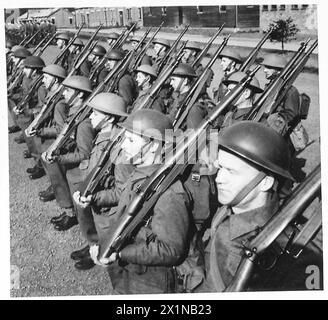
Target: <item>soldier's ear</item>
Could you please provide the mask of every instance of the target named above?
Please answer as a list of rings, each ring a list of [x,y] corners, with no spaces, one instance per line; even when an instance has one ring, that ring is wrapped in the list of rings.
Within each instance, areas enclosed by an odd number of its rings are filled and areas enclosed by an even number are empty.
[[[273,176],[267,175],[261,182],[259,186],[260,186],[260,190],[263,192],[267,192],[268,191],[273,187],[275,182],[275,178]]]

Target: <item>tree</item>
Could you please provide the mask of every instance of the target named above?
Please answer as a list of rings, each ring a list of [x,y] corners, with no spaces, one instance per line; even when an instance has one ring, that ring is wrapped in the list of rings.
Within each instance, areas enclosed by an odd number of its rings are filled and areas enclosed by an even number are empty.
[[[292,18],[290,17],[286,19],[280,19],[275,21],[269,25],[269,29],[272,28],[272,32],[269,38],[270,38],[271,42],[273,40],[281,42],[283,52],[284,50],[284,44],[297,34],[299,30],[296,25],[295,23],[294,25]]]

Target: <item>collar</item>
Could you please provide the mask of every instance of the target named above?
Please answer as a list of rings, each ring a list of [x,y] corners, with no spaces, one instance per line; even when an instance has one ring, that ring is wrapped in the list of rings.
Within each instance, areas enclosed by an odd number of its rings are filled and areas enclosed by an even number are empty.
[[[278,201],[274,199],[270,199],[265,206],[261,207],[241,213],[237,215],[232,213],[232,210],[230,213],[229,228],[230,226],[230,239],[232,240],[246,234],[256,230],[258,228],[264,226],[276,211],[278,207]]]

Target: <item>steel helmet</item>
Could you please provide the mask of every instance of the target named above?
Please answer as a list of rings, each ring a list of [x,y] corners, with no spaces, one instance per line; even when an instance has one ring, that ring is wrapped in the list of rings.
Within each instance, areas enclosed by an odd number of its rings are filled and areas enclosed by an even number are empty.
[[[131,43],[132,41],[139,42],[141,41],[141,37],[135,36],[134,36],[130,39]]]
[[[174,71],[173,70],[172,76],[183,77],[189,77],[193,78],[197,77],[197,76],[194,69],[189,65],[188,64],[180,63]]]
[[[121,124],[122,127],[132,132],[146,137],[153,138],[160,141],[172,141],[172,134],[173,126],[170,120],[167,116],[160,112],[155,110],[149,109],[142,109],[134,112]],[[166,130],[170,130],[167,133]]]
[[[239,53],[235,50],[231,48],[224,48],[221,54],[219,54],[219,58],[226,57],[238,63],[242,63],[242,59]]]
[[[96,45],[94,49],[93,48],[92,53],[96,56],[98,56],[103,57],[106,53],[106,49],[102,46],[100,45]]]
[[[145,64],[141,65],[136,69],[136,72],[141,72],[148,75],[152,76],[153,78],[157,78],[157,72],[155,68],[149,65]]]
[[[84,47],[84,44],[82,40],[80,38],[76,38],[73,43],[73,45],[82,47],[83,45]]]
[[[24,60],[23,65],[24,67],[29,68],[41,69],[41,68],[45,67],[45,65],[44,60],[37,56],[29,56]]]
[[[94,97],[91,100],[88,104],[88,105],[94,109],[107,114],[111,114],[121,116],[129,116],[126,112],[126,104],[123,98],[117,95],[118,94],[104,92],[98,94]]]
[[[109,51],[106,56],[109,60],[116,60],[118,61],[123,59],[124,57],[124,53],[120,50],[114,49],[110,51]]]
[[[108,39],[118,39],[119,38],[119,34],[115,32],[111,32],[113,33],[109,33],[107,36]]]
[[[222,80],[223,84],[228,85],[232,83],[239,83],[243,78],[247,76],[247,74],[243,72],[238,71],[231,74],[228,78],[229,79]],[[250,89],[254,92],[256,93],[260,93],[264,91],[260,88],[260,84],[257,78],[255,77],[254,76],[249,85],[245,86]]]
[[[67,75],[67,74],[66,70],[62,67],[58,65],[54,64],[50,65],[46,65],[48,66],[44,67],[42,71],[47,74],[54,76],[58,78],[65,79]]]
[[[262,64],[262,65],[273,68],[278,69],[282,69],[286,66],[287,62],[287,61],[283,56],[275,54],[269,54],[264,57]]]
[[[11,50],[13,52],[14,52],[19,49],[27,49],[23,46],[18,45],[14,45]]]
[[[227,151],[264,169],[274,174],[288,179],[294,180],[289,171],[291,163],[291,158],[287,143],[281,135],[265,124],[251,121],[243,121],[234,124],[231,126],[223,130],[221,134],[219,134],[219,148]]]
[[[185,49],[188,49],[197,51],[201,51],[201,49],[199,45],[195,42],[187,42],[186,47],[185,45]]]
[[[32,55],[30,51],[25,48],[20,48],[16,50],[15,50],[13,54],[14,54],[14,57],[19,58],[25,58]]]
[[[87,77],[83,76],[76,76],[76,75],[65,79],[62,84],[67,87],[75,89],[82,91],[91,93],[92,91],[92,87],[91,82]]]
[[[69,35],[66,33],[60,33],[62,34],[58,34],[55,38],[57,39],[61,39],[67,41],[71,40],[70,39]]]
[[[166,39],[156,39],[152,42],[155,44],[157,43],[162,45],[166,47],[170,47],[170,42]]]

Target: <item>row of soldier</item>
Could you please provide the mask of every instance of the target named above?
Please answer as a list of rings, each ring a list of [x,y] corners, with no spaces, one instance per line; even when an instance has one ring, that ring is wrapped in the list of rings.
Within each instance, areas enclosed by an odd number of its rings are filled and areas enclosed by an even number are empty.
[[[169,54],[170,42],[164,39],[152,39],[155,56],[151,57],[144,51],[139,55],[145,45],[149,45],[145,37],[132,37],[130,41],[132,49],[123,51],[122,35],[112,33],[107,36],[108,51],[96,41],[85,43],[75,36],[72,40],[67,33],[56,34],[56,43],[62,54],[57,64],[45,64],[42,58],[32,55],[25,47],[7,48],[8,62],[15,66],[10,69],[15,74],[22,72],[22,81],[8,91],[8,105],[14,125],[9,128],[9,133],[21,131],[21,135],[13,139],[18,143],[26,143],[28,149],[23,152],[24,158],[34,158],[35,166],[26,170],[31,180],[47,175],[50,185],[38,195],[43,202],[56,200],[63,213],[50,219],[56,231],[65,231],[78,224],[87,246],[72,252],[71,256],[78,270],[89,270],[97,264],[106,267],[110,277],[111,293],[155,293],[224,291],[231,282],[243,256],[245,246],[278,210],[279,200],[289,192],[286,181],[295,181],[289,171],[295,150],[288,136],[301,119],[301,99],[296,87],[290,85],[279,105],[259,121],[247,121],[247,117],[254,108],[257,97],[264,91],[254,74],[242,67],[244,60],[236,50],[222,46],[217,52],[224,76],[211,97],[208,93],[213,77],[213,71],[196,59],[203,51],[197,43],[184,43]],[[158,198],[149,209],[146,221],[141,219],[126,240],[121,242],[119,230],[128,215],[132,203],[151,179],[165,165],[164,150],[174,142],[178,131],[197,130],[201,127],[212,134],[207,135],[207,144],[197,151],[196,161],[182,167],[172,166],[178,173],[161,191],[151,189]],[[270,54],[266,56],[262,65],[269,86],[282,73],[288,62],[284,57]],[[248,288],[267,289],[268,273],[259,265]],[[102,164],[105,153],[107,157],[107,167],[98,178],[96,187],[85,189],[96,180],[89,180]],[[282,249],[289,239],[281,238],[276,241]],[[28,96],[28,101],[23,105],[19,103]],[[199,86],[194,86],[198,79],[203,79]]]

